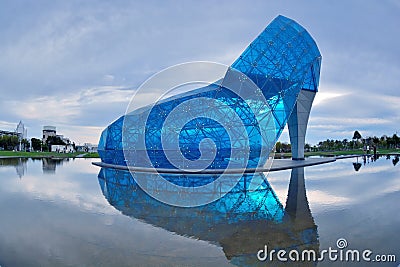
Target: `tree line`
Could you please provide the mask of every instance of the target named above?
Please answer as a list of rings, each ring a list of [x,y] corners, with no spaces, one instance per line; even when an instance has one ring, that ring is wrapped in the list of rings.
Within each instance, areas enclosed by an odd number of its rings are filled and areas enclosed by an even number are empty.
[[[10,151],[18,149],[20,142],[22,146],[27,151],[30,146],[30,142],[31,144],[31,149],[34,151],[50,151],[51,149],[51,145],[67,145],[60,137],[56,136],[49,136],[45,142],[44,143],[41,139],[35,138],[31,138],[31,142],[28,141],[30,140],[24,139],[20,140],[18,136],[4,135],[5,136],[0,136],[0,150],[6,150]],[[75,146],[75,144],[72,145]]]
[[[52,145],[67,145],[60,137],[56,136],[49,136],[44,143],[41,139],[33,138],[31,139],[32,149],[32,150],[37,151],[50,151]]]
[[[326,151],[337,151],[359,149],[366,149],[367,145],[371,150],[374,146],[378,149],[392,149],[400,147],[400,138],[395,133],[391,136],[382,135],[380,138],[376,136],[363,138],[359,131],[355,131],[352,138],[350,140],[348,139],[339,140],[329,139],[322,141],[315,145],[305,144],[305,151],[309,152]],[[283,142],[276,142],[276,152],[280,153],[281,152],[285,153],[287,152],[291,152],[291,145],[287,143]]]
[[[4,136],[0,136],[0,149],[5,150],[14,150],[19,146],[20,142],[20,140],[18,136],[3,135]],[[29,141],[26,139],[22,139],[21,141],[21,145],[22,145],[25,147],[29,147]]]

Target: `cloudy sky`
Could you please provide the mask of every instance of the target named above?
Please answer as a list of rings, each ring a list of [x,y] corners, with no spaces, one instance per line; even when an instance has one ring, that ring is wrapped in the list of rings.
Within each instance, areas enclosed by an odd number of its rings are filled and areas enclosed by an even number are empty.
[[[400,0],[354,1],[221,1],[85,1],[12,1],[0,2],[0,129],[13,130],[21,119],[28,128],[28,137],[40,137],[42,125],[55,125],[60,134],[68,136],[77,143],[89,142],[96,143],[103,128],[124,113],[135,89],[154,73],[175,64],[197,60],[217,62],[230,65],[273,18],[280,14],[290,17],[304,26],[316,40],[323,57],[319,92],[312,110],[307,141],[312,143],[329,138],[351,138],[354,130],[359,130],[363,136],[400,133],[400,29]],[[282,141],[288,140],[287,133],[283,133]]]

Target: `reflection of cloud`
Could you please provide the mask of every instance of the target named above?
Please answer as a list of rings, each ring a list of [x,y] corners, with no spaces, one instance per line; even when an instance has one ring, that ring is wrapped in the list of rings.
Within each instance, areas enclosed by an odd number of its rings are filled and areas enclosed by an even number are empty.
[[[318,203],[318,205],[332,205],[330,206],[339,205],[351,205],[352,201],[350,197],[337,196],[330,194],[324,191],[316,190],[308,190],[307,192],[307,196],[309,203]]]
[[[125,266],[134,263],[143,266],[157,266],[162,262],[174,267],[180,260],[182,265],[193,265],[203,262],[202,266],[207,266],[209,262],[221,261],[220,267],[226,262],[222,249],[206,242],[175,235],[167,231],[124,216],[109,204],[101,192],[97,177],[99,168],[90,165],[90,160],[77,159],[59,167],[56,176],[46,176],[41,173],[41,159],[35,162],[29,161],[29,171],[23,180],[16,179],[14,167],[8,168],[0,168],[2,175],[0,181],[0,210],[7,215],[2,217],[0,221],[0,244],[2,248],[2,255],[1,264],[24,266],[58,266],[62,265],[75,266],[79,265],[92,266],[102,266],[105,262],[117,266]],[[20,264],[11,264],[16,262]]]
[[[87,195],[81,193],[88,189],[95,190],[92,192],[100,192],[97,178],[98,168],[91,165],[89,160],[82,159],[75,159],[77,160],[65,162],[65,168],[61,165],[57,167],[56,176],[45,176],[40,173],[35,172],[32,168],[26,173],[21,183],[17,184],[11,179],[6,180],[1,184],[6,185],[1,190],[16,193],[21,193],[32,196],[36,199],[53,202],[54,201],[60,201],[67,202],[71,205],[76,206],[80,209],[103,213],[107,210],[108,214],[114,214],[117,212],[104,208],[107,206],[104,196],[97,194],[92,194],[89,190]],[[37,165],[38,163],[33,163],[30,161],[28,165]]]
[[[335,205],[347,206],[361,203],[369,201],[374,197],[384,195],[397,190],[400,186],[400,181],[393,179],[383,179],[383,173],[385,177],[395,177],[398,171],[395,167],[391,166],[390,161],[381,158],[375,162],[363,166],[359,172],[355,172],[351,163],[356,161],[355,159],[339,160],[333,164],[309,167],[306,178],[308,184],[315,190],[325,192],[330,192],[333,196],[350,199],[345,203],[341,203],[340,198]],[[318,201],[313,202],[310,198],[310,203],[313,203],[313,208],[320,209],[325,209],[326,207],[322,205],[320,206]],[[376,177],[380,177],[378,181]]]
[[[355,157],[350,159],[342,159],[338,160],[333,164],[323,164],[324,168],[308,168],[307,176],[307,180],[322,180],[327,181],[325,180],[345,181],[351,176],[355,175],[353,168],[351,164],[357,160]],[[374,162],[362,169],[362,174],[376,174],[384,172],[391,172],[396,170],[388,164],[378,165]],[[362,162],[362,157],[358,157],[358,162]],[[385,160],[381,158],[379,164]],[[338,166],[340,163],[341,167],[339,169]]]
[[[356,161],[355,157],[349,159],[337,160],[335,163],[319,165],[305,168],[305,180],[308,199],[313,212],[326,210],[331,208],[346,207],[370,201],[373,197],[386,195],[400,190],[400,180],[396,179],[384,179],[387,177],[396,177],[398,172],[398,168],[392,166],[391,161],[381,158],[374,162],[362,166],[359,172],[355,172],[352,163]],[[280,200],[284,202],[288,193],[288,180],[291,174],[287,171],[269,173],[268,178],[272,187]],[[360,157],[359,162],[363,160]]]

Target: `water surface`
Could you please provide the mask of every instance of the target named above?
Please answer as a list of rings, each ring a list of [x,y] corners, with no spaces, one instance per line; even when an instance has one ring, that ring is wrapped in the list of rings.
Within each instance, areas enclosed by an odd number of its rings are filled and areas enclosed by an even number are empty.
[[[264,245],[279,249],[309,249],[317,251],[331,247],[336,248],[337,239],[346,238],[349,248],[371,250],[375,253],[396,255],[397,263],[375,264],[379,266],[395,266],[399,265],[400,185],[399,167],[393,157],[391,159],[381,158],[374,162],[352,159],[340,160],[333,163],[260,175],[267,180],[258,191],[246,191],[246,179],[253,179],[251,175],[241,179],[235,191],[220,200],[205,206],[190,209],[172,207],[161,203],[148,196],[137,186],[129,173],[91,166],[91,160],[84,159],[66,160],[38,159],[0,159],[0,266],[7,266],[254,266],[279,265],[278,262],[260,262],[255,255]],[[317,266],[329,266],[334,263],[325,261]],[[350,263],[336,262],[337,266],[348,266]],[[302,265],[316,266],[315,263],[303,263]]]

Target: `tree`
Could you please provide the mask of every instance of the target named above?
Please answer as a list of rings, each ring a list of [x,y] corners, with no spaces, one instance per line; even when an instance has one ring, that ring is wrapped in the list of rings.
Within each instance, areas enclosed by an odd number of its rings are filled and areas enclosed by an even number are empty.
[[[0,147],[1,147],[5,150],[12,150],[19,144],[19,140],[17,136],[11,136],[5,135],[0,137]]]
[[[60,137],[56,136],[49,136],[46,141],[46,144],[50,146],[53,145],[66,145],[66,144]]]
[[[357,142],[355,142],[356,148],[359,147],[359,140],[363,138],[362,137],[360,133],[356,130],[353,135],[353,139],[352,137],[353,140],[357,140]]]
[[[277,153],[280,153],[282,150],[282,143],[278,141],[275,146],[275,149]]]
[[[353,139],[352,137],[353,141],[355,138],[357,141],[362,138],[361,134],[356,130],[353,135]]]
[[[21,142],[21,144],[24,150],[27,150],[25,149],[29,148],[30,144],[29,140],[25,139],[22,139]]]
[[[343,146],[346,151],[348,147],[348,139],[343,139],[342,142],[342,146]]]
[[[380,143],[380,139],[376,136],[375,135],[372,139],[372,142],[375,144],[373,145],[378,145]]]
[[[397,144],[399,143],[400,139],[397,135],[398,134],[394,134],[392,137],[393,143],[394,143],[394,147],[397,148]]]
[[[46,141],[46,146],[49,152],[50,150],[51,152],[51,146],[54,145],[66,145],[66,144],[60,137],[56,136],[49,136]]]
[[[359,171],[362,165],[362,164],[357,162],[356,164],[354,161],[353,166],[355,171]]]
[[[40,151],[42,147],[42,142],[41,140],[36,138],[32,138],[31,141],[32,145],[32,149],[35,151]]]
[[[291,144],[283,143],[282,144],[282,151],[280,152],[291,152]]]
[[[305,151],[308,152],[311,150],[311,145],[307,143],[306,143],[304,147]]]

